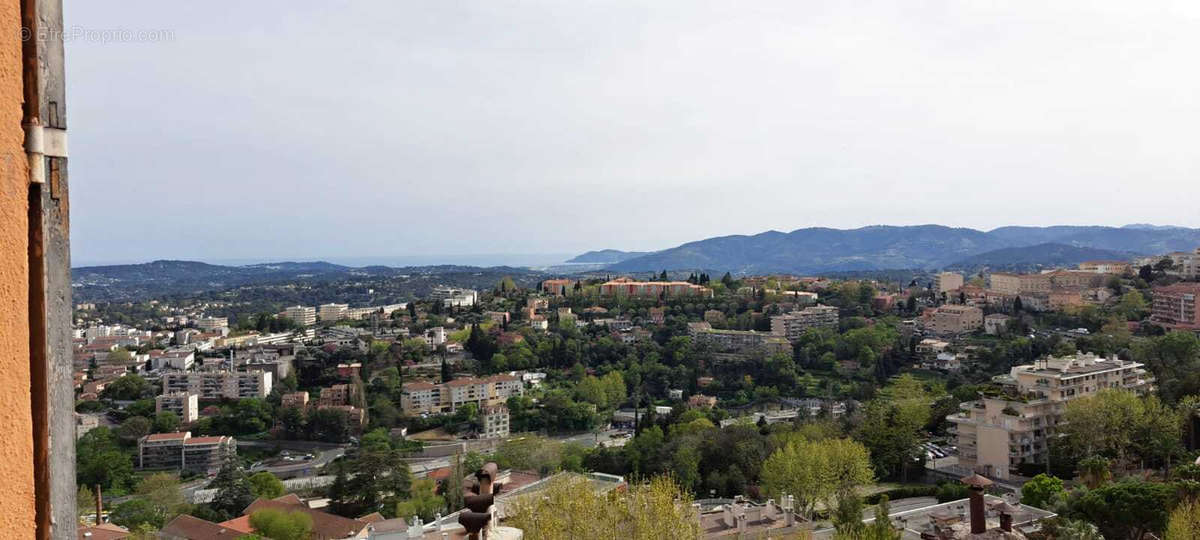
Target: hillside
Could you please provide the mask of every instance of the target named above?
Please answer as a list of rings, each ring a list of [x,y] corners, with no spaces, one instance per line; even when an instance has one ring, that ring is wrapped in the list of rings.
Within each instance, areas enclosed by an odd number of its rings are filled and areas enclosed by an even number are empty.
[[[452,265],[444,265],[396,268],[387,266],[349,267],[321,261],[267,263],[242,266],[215,265],[201,262],[160,260],[141,264],[81,267],[72,269],[73,293],[76,301],[133,301],[172,295],[190,295],[239,287],[299,283],[328,283],[348,279],[405,277],[415,283],[408,289],[425,294],[443,278],[446,285],[490,287],[502,276],[509,275],[520,281],[522,277],[529,277],[527,281],[534,282],[539,274],[523,268],[502,267],[486,268]]]
[[[972,271],[982,269],[1007,270],[1027,270],[1050,266],[1073,266],[1085,261],[1094,260],[1126,260],[1132,257],[1128,252],[1085,247],[1080,247],[1057,243],[1045,243],[1031,246],[1004,248],[975,255],[949,265],[949,269]]]
[[[1200,245],[1200,229],[1149,226],[1113,227],[1095,226],[1003,227],[988,231],[932,225],[914,226],[874,226],[848,230],[821,228],[798,229],[789,233],[769,231],[760,234],[715,237],[628,259],[609,266],[613,271],[705,270],[749,274],[777,272],[800,273],[820,273],[898,269],[932,269],[960,263],[974,256],[1008,248],[1043,247],[1036,249],[1007,253],[1021,259],[1021,264],[1036,265],[1067,264],[1093,258],[1127,258],[1131,256],[1194,249]],[[1070,251],[1067,247],[1096,250]],[[1064,246],[1051,248],[1048,243]],[[1004,256],[1003,252],[989,257]]]
[[[873,226],[850,230],[823,228],[807,228],[786,233],[771,231],[750,236],[727,236],[693,242],[612,265],[612,270],[623,271],[685,270],[694,269],[729,271],[744,274],[779,272],[806,273],[936,267],[979,253],[1007,246],[981,231],[935,225],[917,226]]]
[[[611,264],[620,262],[648,254],[650,252],[623,251],[612,249],[605,249],[601,250],[589,251],[564,262],[571,264]]]

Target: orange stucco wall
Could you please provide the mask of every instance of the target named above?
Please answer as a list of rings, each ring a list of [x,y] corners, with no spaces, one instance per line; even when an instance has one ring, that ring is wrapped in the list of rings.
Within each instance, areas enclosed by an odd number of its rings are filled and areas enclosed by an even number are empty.
[[[34,512],[33,446],[29,359],[29,290],[27,257],[28,189],[25,157],[23,152],[21,50],[19,1],[0,0],[0,538],[32,538],[35,530]]]

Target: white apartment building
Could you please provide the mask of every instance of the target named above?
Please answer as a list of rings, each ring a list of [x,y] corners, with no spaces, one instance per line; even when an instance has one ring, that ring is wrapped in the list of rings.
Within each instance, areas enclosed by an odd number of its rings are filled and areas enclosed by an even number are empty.
[[[205,400],[225,398],[229,399],[264,398],[271,392],[273,378],[271,371],[258,371],[240,372],[217,371],[213,372],[170,372],[162,375],[163,394],[182,392],[198,394],[199,398]]]
[[[481,408],[503,404],[510,396],[523,395],[524,387],[521,376],[512,374],[501,374],[485,378],[462,378],[439,384],[418,381],[404,384],[402,392],[401,407],[406,414],[431,414],[450,413],[468,403],[475,403]]]
[[[319,320],[324,321],[337,321],[348,317],[348,312],[349,308],[348,304],[329,303],[320,305],[318,311]]]
[[[438,326],[426,330],[423,337],[428,346],[432,348],[446,343],[447,339],[447,335],[444,327]]]
[[[481,414],[483,421],[483,432],[480,434],[481,438],[489,439],[498,438],[507,438],[510,434],[510,415],[506,405],[497,405],[482,408]]]
[[[1072,356],[1043,358],[1032,364],[1013,367],[1008,375],[999,376],[993,379],[1001,384],[1002,390],[978,400],[960,404],[960,411],[947,417],[952,424],[951,432],[958,450],[959,465],[990,476],[1007,479],[1024,462],[1041,464],[1047,460],[1047,440],[1054,435],[1068,401],[1091,395],[1106,388],[1120,388],[1142,393],[1152,389],[1152,378],[1140,363],[1118,359],[1115,355],[1106,359],[1089,353],[1077,353]]]
[[[478,294],[476,290],[441,286],[435,287],[431,293],[430,298],[436,301],[441,300],[446,307],[467,307],[472,306],[477,302]]]
[[[288,318],[303,326],[311,326],[316,323],[316,308],[307,306],[293,306],[285,308],[281,315]]]
[[[198,394],[185,392],[177,392],[173,393],[160,395],[155,398],[156,412],[162,412],[166,411],[175,413],[182,423],[186,423],[195,422],[198,418],[198,406],[199,398]]]
[[[802,310],[771,317],[771,333],[783,337],[792,342],[798,340],[805,331],[812,328],[827,327],[836,328],[839,321],[839,313],[836,307],[820,305],[808,307]]]
[[[941,272],[933,276],[933,291],[938,294],[947,292],[961,288],[964,284],[964,278],[962,274],[951,272]]]
[[[228,319],[225,317],[203,317],[195,319],[196,328],[206,331],[217,331],[224,328],[228,328]]]
[[[166,368],[186,371],[192,368],[195,362],[195,354],[193,350],[187,349],[171,349],[164,352],[162,356],[156,357],[151,359],[151,367],[154,369],[161,369]]]

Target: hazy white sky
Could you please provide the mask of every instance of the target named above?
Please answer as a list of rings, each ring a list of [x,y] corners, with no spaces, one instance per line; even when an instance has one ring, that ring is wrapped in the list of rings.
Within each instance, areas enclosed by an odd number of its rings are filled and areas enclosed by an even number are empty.
[[[564,253],[600,248],[659,249],[710,236],[823,226],[937,223],[986,229],[1004,225],[1166,223],[1200,227],[1197,133],[1200,128],[1200,4],[1193,2],[912,2],[781,1],[507,2],[497,0],[408,2],[89,0],[66,4],[74,257],[79,262],[156,259],[263,259],[482,253]],[[110,29],[130,30],[131,41],[104,41]]]

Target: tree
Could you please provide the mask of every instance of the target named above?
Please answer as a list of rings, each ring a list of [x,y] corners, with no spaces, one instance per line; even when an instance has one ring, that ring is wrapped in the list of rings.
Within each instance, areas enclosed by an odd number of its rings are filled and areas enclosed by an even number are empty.
[[[248,479],[252,493],[256,498],[273,499],[281,496],[286,493],[284,485],[275,475],[268,471],[262,471],[251,475]]]
[[[899,540],[902,535],[902,531],[895,528],[892,524],[889,516],[890,510],[889,499],[887,495],[883,495],[875,508],[874,519],[872,523],[867,529],[865,535],[865,540]]]
[[[285,512],[281,510],[272,508],[265,508],[252,513],[249,520],[251,526],[255,532],[272,540],[308,540],[311,536],[313,524],[311,516],[301,511]]]
[[[336,409],[319,409],[307,414],[307,430],[310,438],[325,442],[336,442],[340,443],[348,441],[351,433],[349,416],[345,411]]]
[[[76,503],[78,516],[83,517],[95,514],[95,499],[94,492],[86,485],[79,485],[77,492]]]
[[[865,528],[862,520],[864,507],[861,497],[853,493],[849,493],[837,497],[837,504],[831,517],[836,532],[835,538],[859,538],[863,533]]]
[[[1080,461],[1077,468],[1077,473],[1082,483],[1090,489],[1095,489],[1105,484],[1110,481],[1112,477],[1111,468],[1111,463],[1106,459],[1100,456],[1091,456]]]
[[[1132,540],[1143,538],[1146,532],[1160,532],[1166,528],[1168,517],[1168,512],[1175,495],[1171,485],[1137,480],[1126,480],[1090,490],[1071,503],[1068,512],[1069,517],[1084,519],[1096,525],[1104,537],[1109,540],[1124,538]]]
[[[869,450],[875,472],[881,476],[905,477],[908,464],[919,458],[918,450],[921,432],[930,420],[933,400],[918,379],[907,374],[895,378],[879,393],[879,397],[868,402],[863,411],[862,420],[854,436]]]
[[[344,463],[338,462],[334,464],[336,470],[335,474],[335,478],[329,489],[328,494],[330,500],[329,505],[330,511],[339,515],[345,516],[353,514],[353,504],[351,497],[349,479]]]
[[[845,439],[827,439],[813,442],[802,440],[792,441],[770,455],[762,465],[761,476],[765,491],[772,496],[781,496],[785,493],[795,496],[801,512],[808,516],[812,514],[818,503],[830,504],[835,497],[841,499],[854,493],[857,487],[871,483],[873,479],[869,453],[860,443]]]
[[[1140,450],[1134,444],[1135,438],[1148,437],[1164,437],[1177,439],[1179,434],[1176,414],[1166,414],[1166,420],[1147,417],[1146,402],[1130,391],[1119,389],[1104,389],[1093,395],[1069,401],[1063,415],[1063,424],[1059,429],[1064,438],[1064,442],[1078,455],[1086,456],[1099,455],[1115,458],[1118,464],[1124,466],[1131,450]],[[1162,452],[1173,453],[1169,446],[1159,442],[1140,448],[1154,454]],[[1162,408],[1155,402],[1152,406],[1157,414],[1162,414]]]
[[[153,421],[153,431],[156,433],[165,433],[174,432],[178,430],[180,423],[180,419],[174,412],[168,411],[161,411],[156,414]]]
[[[109,516],[110,522],[128,529],[133,529],[143,524],[147,524],[157,529],[164,525],[161,514],[155,506],[145,499],[135,498],[124,502],[113,508]]]
[[[344,485],[345,492],[341,496],[341,501],[336,512],[344,516],[357,516],[373,512],[381,512],[389,516],[396,508],[396,502],[409,496],[412,478],[402,452],[398,450],[361,451],[359,457],[350,463],[350,475]]]
[[[118,349],[111,351],[104,360],[107,364],[124,364],[130,362],[133,358],[129,351],[119,347]]]
[[[182,492],[177,478],[167,473],[155,473],[143,479],[138,485],[136,495],[150,503],[157,517],[154,525],[159,528],[175,516],[179,514],[186,505],[186,501]]]
[[[1041,520],[1041,529],[1039,537],[1047,539],[1060,540],[1105,540],[1096,526],[1082,520],[1067,519],[1062,517]]]
[[[506,524],[524,530],[526,540],[556,540],[568,538],[622,538],[632,540],[655,540],[665,538],[699,538],[701,532],[691,506],[692,497],[669,477],[655,476],[647,482],[630,485],[627,491],[600,494],[590,487],[587,479],[575,475],[551,479],[546,488],[532,495],[515,496],[507,511]]]
[[[107,384],[100,394],[102,398],[107,399],[127,401],[135,401],[144,398],[153,397],[154,393],[154,388],[141,376],[134,374],[122,376]]]
[[[103,426],[90,430],[76,443],[76,469],[77,483],[88,486],[99,484],[107,493],[122,492],[132,485],[133,469],[131,457],[119,448],[112,430]]]
[[[397,503],[396,515],[410,521],[412,516],[417,516],[427,522],[432,521],[437,513],[443,511],[446,504],[445,499],[435,493],[436,483],[432,480],[426,479],[413,480],[410,498]]]
[[[1064,500],[1066,493],[1061,479],[1043,473],[1035,476],[1021,487],[1021,503],[1043,509],[1052,510],[1058,504]]]
[[[233,459],[227,459],[207,488],[216,490],[210,506],[229,518],[238,515],[255,500],[246,474]]]
[[[153,427],[152,422],[147,418],[139,416],[135,416],[127,419],[119,426],[118,431],[121,438],[128,441],[136,441],[142,437],[150,433]]]
[[[1164,540],[1193,540],[1200,537],[1200,502],[1190,501],[1184,501],[1170,515]]]

